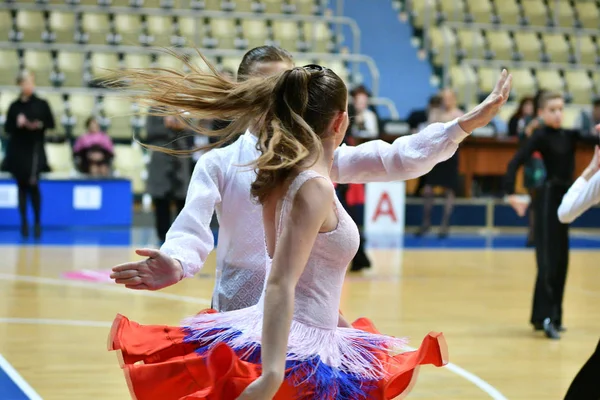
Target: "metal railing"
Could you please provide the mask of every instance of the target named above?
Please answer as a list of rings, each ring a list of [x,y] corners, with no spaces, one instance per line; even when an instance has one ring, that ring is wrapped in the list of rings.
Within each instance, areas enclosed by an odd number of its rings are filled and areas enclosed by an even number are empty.
[[[114,6],[107,7],[97,6],[62,5],[19,4],[15,3],[0,3],[0,9],[23,10],[34,10],[55,11],[73,13],[82,13],[86,12],[104,14],[122,14],[172,16],[183,17],[203,18],[236,19],[242,20],[246,19],[270,21],[281,20],[314,23],[325,23],[337,26],[347,25],[352,33],[351,53],[360,54],[360,39],[361,33],[357,23],[351,18],[340,16],[310,16],[290,14],[268,14],[245,12],[208,11],[191,9],[183,10],[179,9],[141,8]],[[358,74],[358,64],[354,63],[352,67],[352,74]],[[195,39],[201,36],[196,22],[195,27]],[[315,31],[313,31],[312,40],[316,40]],[[340,27],[336,32],[342,32]],[[316,24],[312,28],[316,31]],[[194,43],[200,43],[196,39]]]

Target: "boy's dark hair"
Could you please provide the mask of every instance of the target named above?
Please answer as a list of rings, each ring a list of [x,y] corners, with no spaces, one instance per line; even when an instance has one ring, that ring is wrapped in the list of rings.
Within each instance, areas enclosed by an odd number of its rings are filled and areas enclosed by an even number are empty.
[[[288,62],[293,63],[293,57],[287,50],[274,46],[266,45],[254,48],[245,53],[238,69],[237,76],[237,81],[243,81],[254,74],[254,71],[257,64],[273,62]]]

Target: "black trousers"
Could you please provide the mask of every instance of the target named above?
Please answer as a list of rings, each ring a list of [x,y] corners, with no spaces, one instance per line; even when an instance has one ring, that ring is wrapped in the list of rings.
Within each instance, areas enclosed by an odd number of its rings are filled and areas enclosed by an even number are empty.
[[[155,216],[155,225],[158,238],[163,243],[166,239],[166,235],[174,219],[182,210],[185,204],[185,199],[180,199],[170,196],[164,197],[153,197],[154,210]],[[172,213],[172,206],[174,203],[178,212],[173,217]]]
[[[34,214],[34,223],[39,226],[41,219],[41,194],[39,186],[39,182],[37,179],[33,182],[28,180],[17,180],[18,190],[18,202],[22,228],[28,225],[27,216],[27,199],[30,198]]]
[[[537,267],[537,277],[535,287],[531,320],[531,324],[541,324],[546,318],[550,318],[557,326],[562,326],[562,307],[569,260],[569,245],[568,224],[563,224],[558,220],[557,211],[564,195],[568,189],[567,185],[548,182],[540,189],[534,204],[535,222],[535,244]]]
[[[600,399],[600,339],[594,352],[575,377],[570,386],[564,399],[565,400],[596,400]]]

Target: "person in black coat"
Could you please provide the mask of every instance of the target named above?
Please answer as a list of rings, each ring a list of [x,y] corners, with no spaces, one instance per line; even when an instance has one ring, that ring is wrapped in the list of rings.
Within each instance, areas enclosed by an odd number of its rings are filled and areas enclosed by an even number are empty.
[[[40,214],[41,206],[41,196],[39,186],[40,173],[49,171],[44,145],[46,130],[55,128],[54,118],[48,103],[35,94],[35,85],[34,76],[25,70],[18,75],[17,83],[21,90],[20,96],[9,107],[5,123],[5,131],[9,138],[5,159],[2,166],[3,170],[10,172],[17,182],[19,197],[19,210],[21,218],[21,233],[23,237],[29,236],[29,227],[27,219],[27,198],[30,198],[33,208],[35,221],[34,234],[37,239],[41,234],[41,218]]]

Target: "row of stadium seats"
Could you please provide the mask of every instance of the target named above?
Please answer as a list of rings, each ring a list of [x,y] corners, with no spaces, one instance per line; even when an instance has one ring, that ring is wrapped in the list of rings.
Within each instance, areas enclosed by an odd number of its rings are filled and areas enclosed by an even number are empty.
[[[92,115],[98,116],[101,124],[113,138],[126,141],[131,140],[134,129],[143,130],[145,121],[139,114],[140,108],[128,97],[117,95],[106,95],[89,92],[61,92],[38,90],[39,96],[47,100],[55,117],[56,129],[57,133],[64,133],[67,128],[71,129],[74,136],[78,136],[85,133],[85,120]],[[10,105],[18,96],[18,89],[4,90],[0,93],[0,127],[4,124],[5,116]]]
[[[600,93],[600,72],[595,70],[591,71],[583,69],[571,69],[565,70],[555,69],[551,67],[534,69],[510,66],[510,71],[513,76],[513,94],[519,97],[531,94],[540,88],[566,93],[572,102],[578,104],[589,104],[596,93]],[[464,104],[475,101],[478,95],[485,95],[492,91],[499,72],[498,68],[483,66],[476,69],[470,66],[453,65],[449,72],[452,87],[458,92],[460,102]],[[470,96],[466,98],[467,87],[471,87]]]
[[[454,63],[461,58],[490,59],[522,61],[564,63],[596,64],[598,60],[598,53],[597,36],[587,35],[578,35],[576,31],[569,35],[549,32],[545,33],[524,30],[516,31],[505,29],[500,25],[495,29],[483,30],[467,26],[455,29],[445,26],[432,28],[429,32],[430,42],[430,47],[434,52],[433,65],[443,65],[446,56],[450,56],[450,61]]]
[[[13,85],[19,69],[25,68],[35,73],[37,86],[81,87],[102,79],[110,70],[116,70],[122,68],[145,68],[153,66],[163,68],[179,70],[185,67],[182,62],[170,54],[162,53],[130,53],[104,52],[65,51],[56,51],[29,49],[25,48],[20,50],[0,50],[0,85]],[[296,59],[297,65],[305,65],[315,63],[326,65],[340,75],[343,80],[348,81],[348,70],[342,61],[331,61],[307,59]],[[218,57],[209,61],[219,67],[237,71],[242,56],[238,57]],[[205,65],[199,56],[195,55],[191,59],[192,63],[201,67]]]
[[[569,28],[574,27],[581,27],[591,29],[599,28],[600,15],[598,3],[594,0],[559,0],[557,9],[555,0],[432,0],[402,0],[411,13],[414,27],[422,28],[427,18],[434,23],[441,20],[460,22],[499,23],[507,25],[556,26]]]
[[[316,15],[322,13],[325,1],[321,0],[207,0],[5,0],[5,3],[13,4],[17,3],[22,4],[55,5],[87,6],[120,7],[180,9],[187,9],[213,11],[230,11],[241,12],[280,13],[307,15]]]
[[[334,48],[333,35],[327,21],[316,22],[289,20],[239,19],[233,14],[229,17],[216,18],[184,16],[154,15],[123,13],[59,11],[0,10],[0,41],[65,43],[88,44],[175,46],[191,46],[226,49],[235,48],[246,49],[270,43],[276,43],[291,51],[328,52]]]

